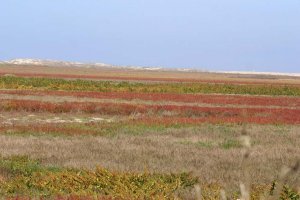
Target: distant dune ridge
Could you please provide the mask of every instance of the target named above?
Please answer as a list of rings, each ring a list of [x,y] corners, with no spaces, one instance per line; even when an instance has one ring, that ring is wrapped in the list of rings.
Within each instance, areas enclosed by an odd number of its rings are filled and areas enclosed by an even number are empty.
[[[47,66],[60,67],[58,66],[65,67],[74,67],[97,68],[112,68],[123,69],[138,70],[161,71],[171,71],[194,72],[204,72],[219,73],[232,74],[253,75],[264,75],[285,76],[289,76],[300,77],[300,73],[291,73],[271,72],[267,72],[245,71],[214,71],[197,69],[189,68],[175,68],[153,67],[131,66],[121,66],[103,63],[90,63],[72,62],[64,61],[36,59],[30,59],[24,58],[26,59],[14,59],[7,61],[0,61],[0,64],[24,65]]]

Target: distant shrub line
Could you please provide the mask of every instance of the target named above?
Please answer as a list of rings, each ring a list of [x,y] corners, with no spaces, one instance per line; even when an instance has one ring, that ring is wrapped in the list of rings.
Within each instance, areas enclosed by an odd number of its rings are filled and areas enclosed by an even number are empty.
[[[165,93],[188,94],[206,93],[207,94],[211,93],[226,94],[238,94],[261,95],[277,95],[296,96],[300,96],[300,87],[292,85],[240,85],[227,83],[223,84],[217,83],[150,83],[124,82],[106,81],[78,80],[53,79],[49,78],[25,78],[9,76],[2,76],[0,79],[0,89],[27,89],[50,90],[82,91],[114,92],[126,92],[149,93]]]

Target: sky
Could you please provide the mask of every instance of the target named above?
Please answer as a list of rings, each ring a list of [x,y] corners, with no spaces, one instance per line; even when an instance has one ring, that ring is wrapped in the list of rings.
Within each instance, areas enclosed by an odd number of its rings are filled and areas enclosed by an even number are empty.
[[[118,65],[156,66],[165,67],[193,68],[214,71],[259,71],[282,72],[300,72],[300,0],[0,0],[0,60],[6,60],[18,58],[31,58],[86,62],[99,62]]]

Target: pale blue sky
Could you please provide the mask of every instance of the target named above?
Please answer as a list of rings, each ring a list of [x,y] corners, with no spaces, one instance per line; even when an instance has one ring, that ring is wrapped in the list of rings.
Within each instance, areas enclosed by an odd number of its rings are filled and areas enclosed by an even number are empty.
[[[300,72],[300,0],[0,0],[0,60],[6,60],[16,58],[36,58],[88,62],[102,62],[120,65],[159,66],[172,67],[187,67],[211,70],[228,70]]]

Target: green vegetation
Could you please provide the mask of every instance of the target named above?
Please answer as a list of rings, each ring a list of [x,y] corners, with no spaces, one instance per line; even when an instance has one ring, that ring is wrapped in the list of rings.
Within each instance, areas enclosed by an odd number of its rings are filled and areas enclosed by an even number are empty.
[[[114,92],[130,92],[153,93],[180,93],[185,94],[208,93],[231,94],[267,95],[277,95],[300,96],[300,87],[296,86],[288,85],[242,85],[232,84],[194,83],[157,83],[149,84],[145,83],[127,82],[100,81],[82,80],[66,80],[62,79],[40,78],[27,78],[3,76],[0,79],[0,88],[5,89],[25,89],[48,90],[84,91]]]
[[[202,147],[209,148],[213,147],[213,143],[209,141],[203,142],[204,141],[200,141],[196,143],[196,145]]]
[[[89,170],[83,170],[67,168],[49,167],[44,166],[39,162],[35,160],[31,160],[27,157],[17,156],[7,158],[0,157],[0,196],[10,198],[19,196],[26,197],[44,197],[48,198],[59,197],[67,197],[70,195],[89,198],[101,198],[108,197],[122,199],[173,199],[177,197],[181,199],[193,197],[192,187],[198,184],[198,179],[192,177],[189,173],[173,174],[154,174],[146,172],[142,173],[137,173],[113,172],[103,168],[99,167],[93,171]],[[220,193],[221,187],[215,184],[209,184],[207,185],[201,185],[202,189],[202,198],[211,200],[220,199]],[[276,189],[276,182],[270,185],[258,186],[252,186],[251,200],[260,199],[261,195],[265,194],[272,195]],[[299,200],[300,196],[295,191],[284,185],[281,195],[281,199]],[[229,196],[236,199],[239,195],[237,192]]]
[[[161,175],[163,174],[139,173],[126,173],[112,172],[99,167],[93,171],[87,170],[79,170],[63,168],[44,167],[37,161],[31,160],[26,157],[13,157],[11,158],[0,158],[0,195],[8,197],[20,196],[37,197],[35,196],[48,197],[62,195],[76,195],[89,197],[102,196],[109,196],[114,198],[131,199],[154,199],[163,198],[167,199],[174,198],[175,191],[190,187],[197,183],[197,179],[191,177],[188,173]]]
[[[232,139],[229,139],[225,140],[222,144],[221,142],[220,146],[225,149],[238,148],[242,147],[242,143],[241,145],[240,141]]]
[[[189,141],[184,141],[180,142],[181,144],[188,145],[192,145],[196,147],[204,148],[208,148],[219,147],[223,149],[227,149],[236,148],[240,148],[242,147],[241,143],[237,140],[232,139],[228,139],[220,143],[216,142],[208,141],[199,141],[195,142]]]

